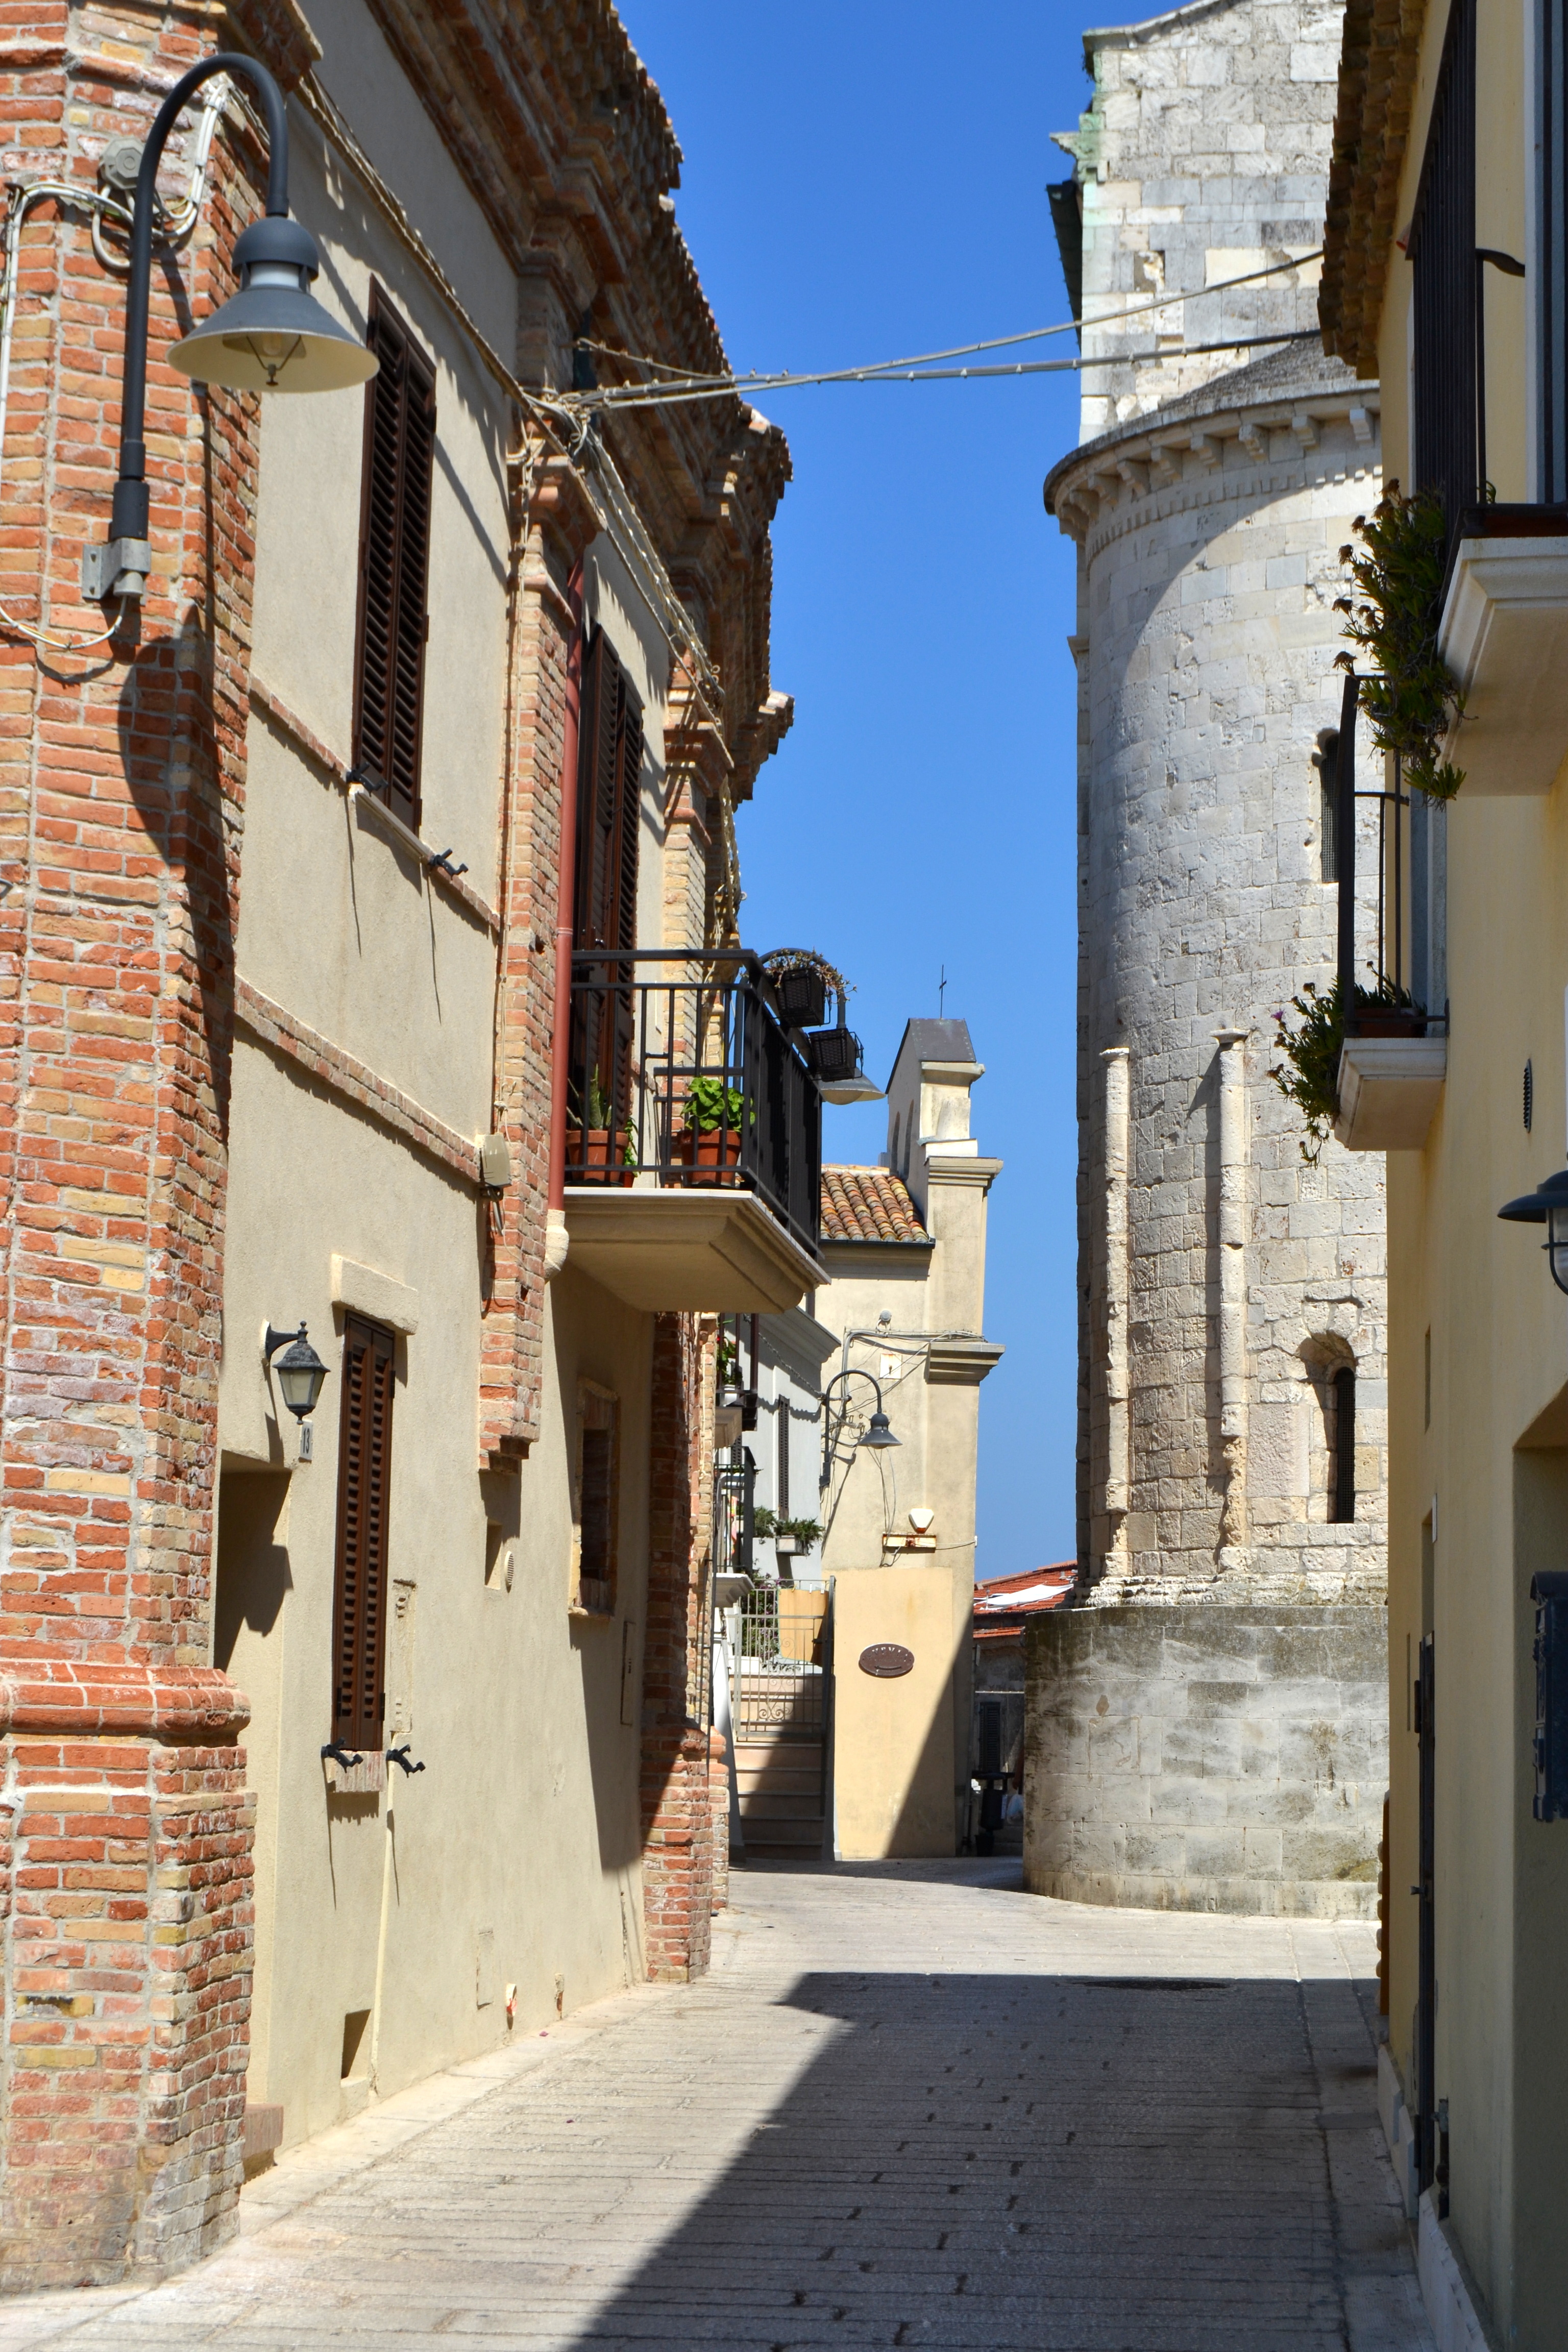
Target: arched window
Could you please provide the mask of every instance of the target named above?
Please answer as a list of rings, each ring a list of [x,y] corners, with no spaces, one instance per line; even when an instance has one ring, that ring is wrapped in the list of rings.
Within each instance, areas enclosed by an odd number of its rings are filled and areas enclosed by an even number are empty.
[[[1308,1340],[1300,1350],[1312,1396],[1309,1517],[1332,1524],[1351,1524],[1355,1520],[1357,1503],[1355,1471],[1356,1423],[1356,1366],[1347,1343],[1334,1335],[1322,1335]]]

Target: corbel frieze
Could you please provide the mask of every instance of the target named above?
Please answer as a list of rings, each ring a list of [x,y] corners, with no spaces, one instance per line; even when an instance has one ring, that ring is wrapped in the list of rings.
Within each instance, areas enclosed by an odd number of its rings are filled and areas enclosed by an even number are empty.
[[[582,473],[564,454],[552,453],[541,460],[534,476],[530,499],[530,522],[539,527],[546,550],[564,573],[568,575],[605,525],[604,518]]]
[[[296,0],[226,0],[223,14],[234,29],[236,46],[254,56],[270,70],[285,95],[291,91],[321,58],[321,46]]]

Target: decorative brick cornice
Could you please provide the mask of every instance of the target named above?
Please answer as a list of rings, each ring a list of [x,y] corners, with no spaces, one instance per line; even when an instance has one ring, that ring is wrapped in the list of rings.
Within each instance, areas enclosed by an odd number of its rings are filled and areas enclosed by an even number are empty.
[[[478,1147],[423,1106],[241,978],[236,980],[235,1012],[237,1024],[331,1092],[378,1120],[381,1124],[468,1183],[478,1185],[479,1171]]]
[[[1324,256],[1319,305],[1325,351],[1348,362],[1362,378],[1376,377],[1378,337],[1417,80],[1420,46],[1426,16],[1426,0],[1349,0],[1344,19],[1324,236]]]
[[[235,44],[267,66],[286,93],[293,89],[321,57],[321,47],[295,0],[225,0],[224,13]]]
[[[234,1741],[250,1717],[249,1701],[224,1673],[211,1667],[139,1664],[133,1661],[89,1662],[28,1652],[0,1655],[0,1735],[89,1737],[148,1737],[165,1744],[212,1744]]]

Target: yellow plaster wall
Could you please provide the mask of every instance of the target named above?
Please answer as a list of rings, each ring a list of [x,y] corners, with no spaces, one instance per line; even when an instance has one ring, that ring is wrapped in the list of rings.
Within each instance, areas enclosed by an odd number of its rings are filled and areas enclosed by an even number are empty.
[[[956,1780],[967,1749],[956,1744],[960,1666],[969,1627],[973,1595],[967,1559],[959,1570],[932,1565],[839,1570],[834,1581],[834,1781],[837,1853],[844,1860],[952,1854],[957,1843]],[[913,1654],[915,1664],[909,1675],[887,1679],[868,1675],[858,1664],[864,1649],[880,1643],[900,1643]]]

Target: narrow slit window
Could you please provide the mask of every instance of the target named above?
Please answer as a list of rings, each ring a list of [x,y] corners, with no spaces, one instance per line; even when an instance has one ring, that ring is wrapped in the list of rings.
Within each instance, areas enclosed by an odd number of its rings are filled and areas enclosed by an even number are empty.
[[[391,1331],[350,1315],[345,1326],[342,1389],[332,1643],[332,1738],[354,1749],[379,1748],[384,1718],[390,1467],[395,1376],[395,1340]]]
[[[1342,1364],[1333,1372],[1331,1383],[1331,1474],[1330,1492],[1331,1519],[1337,1523],[1353,1523],[1356,1513],[1355,1461],[1355,1399],[1356,1375],[1353,1367]]]
[[[1311,759],[1319,779],[1320,879],[1325,883],[1336,882],[1339,877],[1338,839],[1338,765],[1339,738],[1338,730],[1323,730],[1317,738],[1318,747]]]
[[[360,781],[414,830],[419,820],[431,506],[436,428],[435,367],[378,285],[373,281],[366,341],[381,364],[366,387],[358,611],[353,703],[353,761]]]

